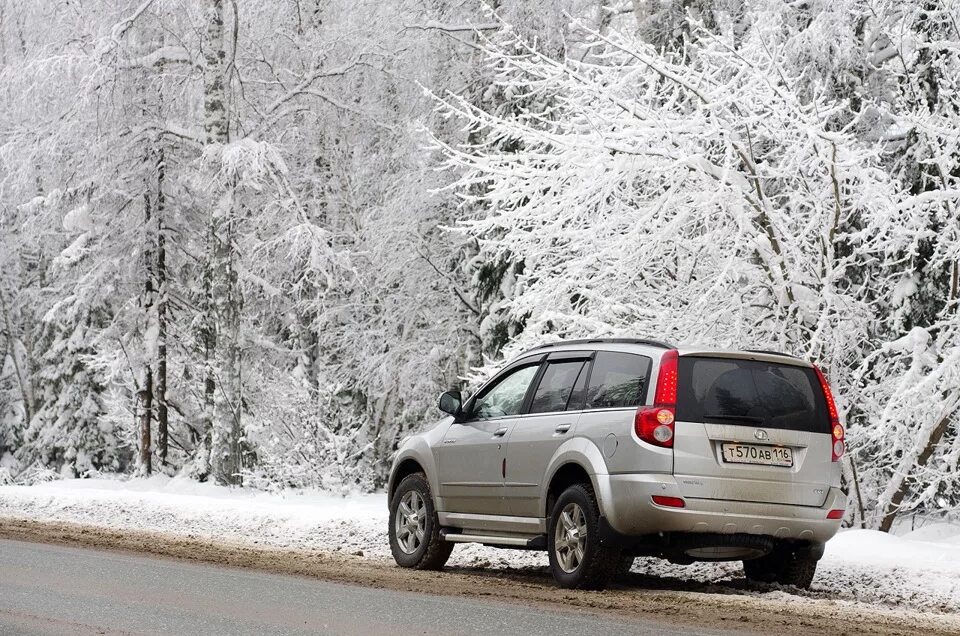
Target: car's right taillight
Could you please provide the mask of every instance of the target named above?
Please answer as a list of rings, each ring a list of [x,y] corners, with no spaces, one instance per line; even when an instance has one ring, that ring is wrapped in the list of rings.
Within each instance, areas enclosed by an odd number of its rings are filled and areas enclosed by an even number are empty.
[[[663,354],[660,364],[654,402],[654,406],[645,406],[638,409],[635,419],[635,430],[638,437],[642,440],[653,445],[668,448],[673,448],[678,382],[678,351],[670,350]]]
[[[837,462],[841,458],[845,451],[845,431],[839,420],[838,412],[835,403],[829,384],[825,376],[819,368],[815,366],[813,366],[819,380],[826,403],[830,419],[832,448],[832,461]]]

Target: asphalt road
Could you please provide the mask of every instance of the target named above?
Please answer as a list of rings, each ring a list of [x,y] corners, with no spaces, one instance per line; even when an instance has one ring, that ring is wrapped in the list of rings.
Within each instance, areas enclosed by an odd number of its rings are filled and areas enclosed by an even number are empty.
[[[724,632],[679,629],[671,624],[606,615],[459,598],[406,593],[323,582],[310,579],[120,553],[0,540],[0,635],[99,634],[231,634],[444,635],[581,635],[719,634]]]

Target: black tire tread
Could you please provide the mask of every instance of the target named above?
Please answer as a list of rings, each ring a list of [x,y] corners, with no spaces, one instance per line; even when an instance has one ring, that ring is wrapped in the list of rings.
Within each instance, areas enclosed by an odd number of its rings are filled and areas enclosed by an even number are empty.
[[[743,562],[744,572],[748,580],[761,583],[775,583],[794,586],[803,589],[809,589],[815,575],[818,560],[806,550],[801,549],[779,548],[767,556]]]
[[[635,556],[622,555],[617,563],[614,579],[617,580],[626,580],[630,575],[631,569],[635,561]]]
[[[785,585],[792,585],[802,589],[809,589],[815,575],[817,565],[817,561],[805,554],[794,552],[786,559],[780,575],[778,582]]]
[[[548,530],[551,565],[555,580],[563,586],[573,589],[602,590],[607,586],[616,573],[620,561],[621,551],[613,546],[603,544],[597,536],[599,517],[599,508],[592,488],[582,484],[575,484],[563,492],[557,500],[553,510],[559,509],[561,503],[571,491],[576,491],[585,499],[588,509],[583,512],[588,516],[588,525],[592,519],[593,547],[586,550],[586,560],[580,565],[581,573],[573,582],[565,582],[555,575],[559,567],[554,563],[553,538],[555,534],[555,524],[551,523]],[[552,520],[554,512],[550,512]]]
[[[425,474],[421,472],[416,472],[405,477],[397,487],[394,496],[394,500],[410,489],[416,488],[425,499],[432,518],[429,535],[425,537],[427,549],[413,565],[403,566],[397,556],[395,540],[393,534],[395,510],[393,500],[391,500],[388,532],[391,539],[391,549],[394,553],[395,559],[403,567],[411,567],[418,570],[441,570],[448,560],[455,544],[443,540],[440,536],[440,524],[434,507],[431,490]]]

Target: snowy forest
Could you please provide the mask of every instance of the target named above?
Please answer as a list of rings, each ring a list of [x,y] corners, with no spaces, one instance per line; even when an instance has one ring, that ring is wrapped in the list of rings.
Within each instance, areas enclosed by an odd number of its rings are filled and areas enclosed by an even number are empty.
[[[318,488],[338,492],[382,488],[393,452],[404,436],[439,418],[436,396],[446,388],[468,388],[525,347],[569,336],[645,336],[685,343],[780,350],[816,361],[834,384],[850,447],[843,461],[848,525],[888,529],[899,516],[960,512],[960,3],[953,0],[272,0],[0,0],[0,482],[25,483],[60,476],[167,473],[257,488]]]

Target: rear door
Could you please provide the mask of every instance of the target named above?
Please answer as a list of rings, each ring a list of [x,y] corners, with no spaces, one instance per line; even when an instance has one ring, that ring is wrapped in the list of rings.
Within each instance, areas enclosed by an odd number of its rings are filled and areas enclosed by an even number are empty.
[[[822,506],[837,471],[832,459],[830,422],[825,399],[815,371],[802,363],[782,362],[767,358],[698,356],[679,357],[679,383],[674,446],[674,473],[684,497],[812,506]]]
[[[451,424],[440,444],[434,448],[438,469],[439,492],[446,512],[501,515],[508,514],[504,507],[503,474],[504,448],[528,395],[532,381],[537,374],[542,355],[514,364],[486,385],[468,405],[468,413],[463,421]]]
[[[567,410],[578,383],[585,386],[590,352],[557,352],[551,354],[539,373],[527,412],[517,419],[507,444],[506,453],[504,491],[510,513],[516,516],[541,517],[540,498],[548,463],[562,443],[574,436],[579,414],[579,400],[575,399],[576,410]]]

